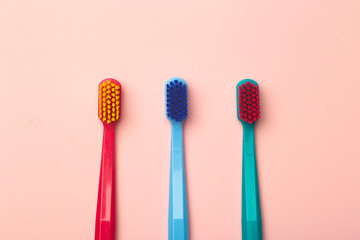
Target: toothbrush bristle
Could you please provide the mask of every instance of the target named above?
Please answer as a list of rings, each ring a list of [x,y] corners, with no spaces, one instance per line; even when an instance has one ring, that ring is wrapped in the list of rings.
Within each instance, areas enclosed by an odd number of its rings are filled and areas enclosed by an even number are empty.
[[[121,110],[121,86],[119,82],[114,79],[104,79],[99,85],[99,98],[98,115],[101,121],[108,124],[115,122],[119,119]]]
[[[258,86],[253,83],[252,84],[249,80],[247,82],[240,85],[239,85],[237,90],[238,92],[238,118],[250,124],[251,124],[260,118],[260,109],[259,94],[259,90]]]
[[[166,83],[166,114],[168,118],[174,120],[178,122],[184,121],[188,114],[187,99],[187,86],[185,81],[178,79],[174,79]]]

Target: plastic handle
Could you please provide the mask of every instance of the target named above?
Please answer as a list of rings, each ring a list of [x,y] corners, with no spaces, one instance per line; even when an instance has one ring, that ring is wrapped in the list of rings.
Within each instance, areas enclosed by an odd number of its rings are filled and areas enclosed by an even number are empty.
[[[104,124],[103,143],[102,148],[102,152],[100,174],[97,208],[96,217],[95,236],[95,240],[115,240],[115,174],[114,134],[115,124]]]
[[[258,181],[256,161],[255,148],[254,124],[250,124],[244,123],[243,125],[244,129],[243,134],[243,162],[242,185],[242,240],[262,240],[262,233],[260,205],[259,194]]]
[[[186,185],[185,176],[184,159],[183,142],[182,123],[174,122],[172,123],[171,146],[171,161],[170,182],[169,203],[169,207],[168,240],[188,240],[188,219],[187,202]]]

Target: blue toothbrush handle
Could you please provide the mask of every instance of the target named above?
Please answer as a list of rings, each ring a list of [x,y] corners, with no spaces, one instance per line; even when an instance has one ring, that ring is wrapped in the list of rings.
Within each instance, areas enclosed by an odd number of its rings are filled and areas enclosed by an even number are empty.
[[[254,124],[248,124],[243,124],[244,129],[243,136],[243,156],[242,191],[242,240],[262,240],[262,227],[261,220],[260,203],[259,196],[258,179],[256,162],[254,128]]]
[[[188,219],[187,202],[186,185],[185,176],[184,159],[183,142],[182,123],[178,122],[172,123],[171,146],[170,182],[169,201],[168,238],[170,240],[188,240]]]

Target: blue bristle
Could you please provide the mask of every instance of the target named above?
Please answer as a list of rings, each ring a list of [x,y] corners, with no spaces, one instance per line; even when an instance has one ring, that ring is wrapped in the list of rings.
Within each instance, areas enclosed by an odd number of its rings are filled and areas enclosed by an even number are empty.
[[[178,122],[184,121],[188,114],[187,107],[187,91],[186,84],[181,81],[175,79],[166,84],[166,111],[167,117]]]

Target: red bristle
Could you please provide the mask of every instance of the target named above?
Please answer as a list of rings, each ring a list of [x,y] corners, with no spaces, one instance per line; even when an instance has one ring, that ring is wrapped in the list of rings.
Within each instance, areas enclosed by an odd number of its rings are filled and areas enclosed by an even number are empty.
[[[254,123],[256,120],[260,118],[260,110],[259,93],[259,87],[249,81],[245,83],[247,84],[242,84],[238,89],[238,95],[239,97],[238,102],[239,110],[238,115],[241,120],[250,124]]]

